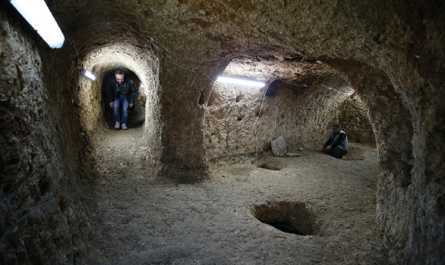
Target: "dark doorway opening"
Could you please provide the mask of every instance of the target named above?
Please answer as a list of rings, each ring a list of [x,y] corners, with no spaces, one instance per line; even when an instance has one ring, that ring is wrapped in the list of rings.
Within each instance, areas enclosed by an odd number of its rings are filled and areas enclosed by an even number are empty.
[[[125,74],[125,79],[131,79],[139,90],[138,101],[136,105],[131,108],[128,108],[128,115],[127,128],[133,128],[142,126],[145,120],[145,113],[146,97],[144,91],[145,87],[141,86],[141,81],[137,75],[129,69],[121,67],[122,68],[114,68],[108,71],[104,74],[102,86],[102,103],[103,113],[106,125],[109,129],[113,129],[114,127],[113,109],[109,105],[107,98],[107,96],[110,92],[110,86],[113,86],[116,82],[115,75],[115,71],[118,69],[122,70]]]

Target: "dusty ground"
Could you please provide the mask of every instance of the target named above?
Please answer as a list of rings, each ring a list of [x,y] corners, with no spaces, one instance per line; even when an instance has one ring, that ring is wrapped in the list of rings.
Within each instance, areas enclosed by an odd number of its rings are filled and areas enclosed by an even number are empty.
[[[314,151],[303,150],[298,157],[275,158],[266,154],[258,156],[261,164],[278,165],[282,170],[270,170],[254,166],[255,157],[234,157],[212,162],[210,178],[200,183],[192,184],[177,184],[157,178],[151,174],[150,169],[144,167],[144,150],[137,143],[142,133],[142,128],[132,128],[126,131],[106,130],[96,154],[98,161],[97,169],[101,173],[91,185],[86,199],[93,224],[95,249],[91,251],[91,264],[387,264],[387,255],[375,229],[375,198],[378,169],[375,149],[362,145],[353,145],[355,157],[351,155],[352,160],[338,160]],[[278,205],[278,202],[303,202],[313,217],[314,235],[299,235],[283,232],[256,219],[252,214],[255,206],[264,204],[263,208]],[[291,210],[285,214],[296,214]]]

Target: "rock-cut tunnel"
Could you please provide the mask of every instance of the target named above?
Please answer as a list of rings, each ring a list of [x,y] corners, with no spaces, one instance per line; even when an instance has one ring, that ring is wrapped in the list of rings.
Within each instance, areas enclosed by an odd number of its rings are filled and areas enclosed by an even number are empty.
[[[417,1],[263,1],[223,0],[73,1],[46,0],[46,4],[66,38],[61,49],[51,49],[8,0],[0,2],[0,108],[0,171],[0,264],[440,264],[445,264],[445,153],[441,145],[445,143],[445,30],[445,4],[440,1],[421,2]],[[104,95],[118,68],[135,83],[139,93],[138,101],[129,114],[129,130],[113,130],[113,114]],[[335,123],[341,124],[350,141],[350,152],[341,160],[320,153]],[[219,76],[249,79],[266,83],[262,88],[217,82]],[[288,156],[276,157],[271,152],[271,141],[281,136],[285,139]],[[84,71],[94,73],[96,80],[85,78]]]

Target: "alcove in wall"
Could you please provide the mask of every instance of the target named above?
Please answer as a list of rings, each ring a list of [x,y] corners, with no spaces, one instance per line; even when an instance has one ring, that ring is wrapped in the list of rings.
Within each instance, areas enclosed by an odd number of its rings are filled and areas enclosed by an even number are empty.
[[[302,61],[282,60],[233,60],[224,71],[223,75],[240,78],[247,77],[267,83],[263,88],[250,87],[216,82],[210,94],[205,124],[206,150],[206,156],[210,160],[235,154],[239,155],[268,150],[270,146],[270,141],[283,136],[290,151],[296,151],[302,147],[305,149],[320,150],[332,132],[332,125],[339,122],[351,141],[375,147],[375,138],[372,126],[369,120],[366,107],[354,90],[342,77],[339,73],[325,64]]]

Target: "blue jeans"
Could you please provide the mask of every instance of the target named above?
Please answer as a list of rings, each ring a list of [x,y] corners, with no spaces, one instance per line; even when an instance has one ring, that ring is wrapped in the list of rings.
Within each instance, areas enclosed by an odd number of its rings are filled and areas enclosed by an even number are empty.
[[[127,122],[128,113],[127,110],[129,105],[127,100],[125,96],[124,95],[120,95],[114,102],[113,109],[113,114],[115,123],[117,121],[121,122],[121,124],[126,124]],[[120,117],[120,107],[122,104],[122,120]]]

